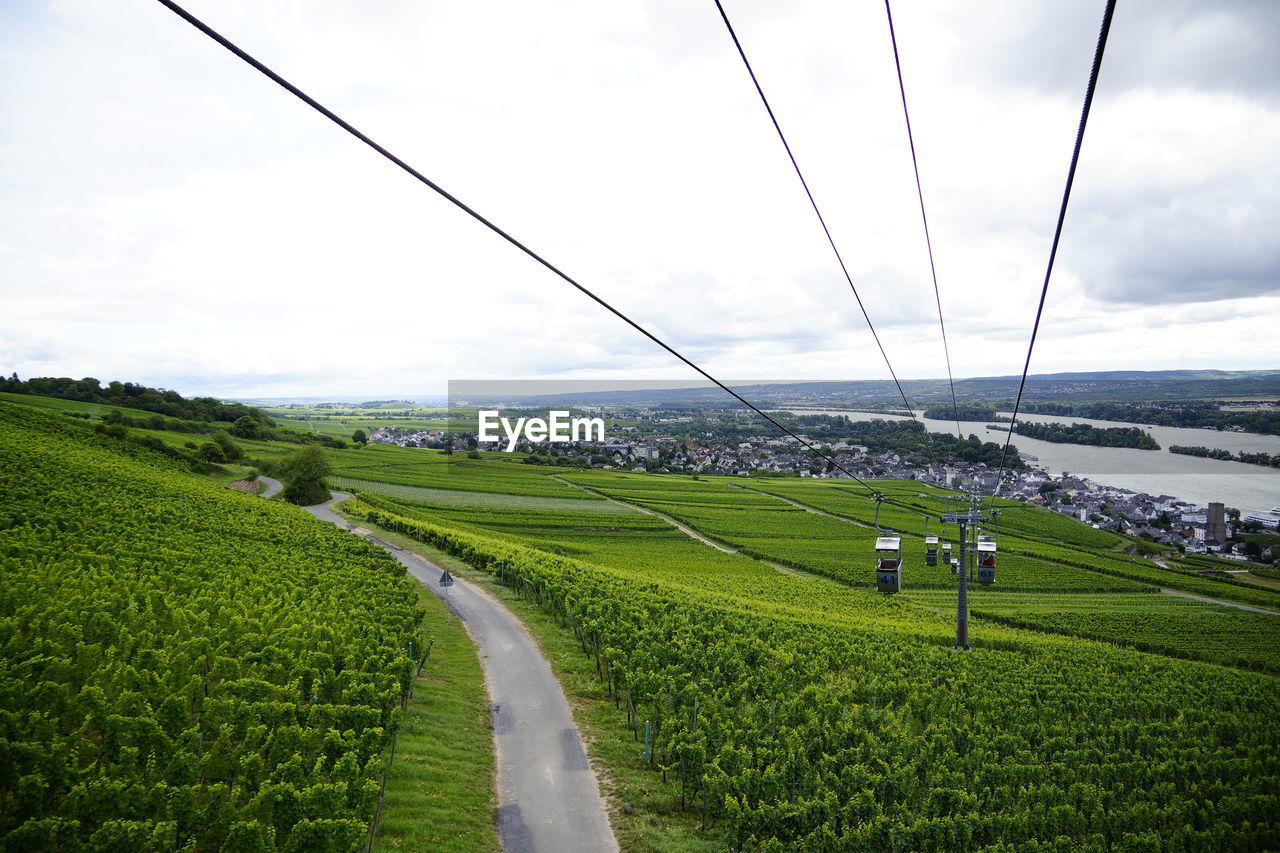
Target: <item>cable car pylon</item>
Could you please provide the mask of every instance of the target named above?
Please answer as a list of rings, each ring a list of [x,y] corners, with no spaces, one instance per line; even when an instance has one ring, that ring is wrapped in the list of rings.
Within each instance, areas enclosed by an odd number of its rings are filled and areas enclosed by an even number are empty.
[[[967,547],[969,527],[973,525],[979,525],[988,519],[980,511],[980,497],[974,493],[960,497],[948,498],[957,502],[964,501],[967,505],[953,512],[944,513],[941,520],[943,524],[957,524],[959,528],[959,537],[960,553],[959,560],[956,640],[954,648],[966,651],[970,650],[968,634],[968,594]],[[992,576],[994,579],[994,565],[992,565]]]

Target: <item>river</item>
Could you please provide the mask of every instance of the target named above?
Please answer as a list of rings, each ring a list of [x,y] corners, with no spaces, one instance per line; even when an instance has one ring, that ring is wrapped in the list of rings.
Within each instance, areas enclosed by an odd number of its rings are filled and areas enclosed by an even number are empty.
[[[1038,457],[1038,465],[1056,475],[1065,473],[1090,478],[1097,483],[1155,495],[1169,495],[1202,505],[1215,500],[1249,513],[1266,513],[1274,506],[1280,506],[1280,469],[1168,453],[1169,445],[1196,445],[1233,451],[1280,453],[1280,437],[1209,430],[1155,426],[1026,413],[1019,420],[1050,423],[1085,423],[1100,427],[1143,427],[1163,448],[1158,451],[1052,443],[1015,435],[1012,443],[1024,454]],[[788,409],[794,413],[842,415],[854,420],[906,420],[906,417],[844,410]],[[961,422],[965,437],[973,433],[983,440],[1003,443],[1005,430],[988,430],[984,422]],[[917,413],[929,431],[955,433],[955,422],[926,419]]]

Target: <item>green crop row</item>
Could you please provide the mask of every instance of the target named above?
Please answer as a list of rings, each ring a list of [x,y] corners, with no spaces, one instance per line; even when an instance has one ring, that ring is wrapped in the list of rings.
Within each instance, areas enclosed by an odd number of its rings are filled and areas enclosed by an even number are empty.
[[[572,511],[580,508],[585,512],[618,514],[631,512],[631,510],[581,491],[567,489],[558,497],[422,487],[340,475],[326,477],[326,482],[334,489],[364,492],[385,495],[405,502],[447,506],[466,506],[523,509],[538,511]]]
[[[746,567],[726,569],[701,594],[642,567],[604,567],[484,533],[478,518],[468,531],[444,517],[415,519],[357,501],[354,513],[454,554],[534,599],[573,633],[637,731],[649,727],[652,748],[635,759],[680,784],[680,804],[720,833],[729,849],[1019,850],[1272,849],[1280,845],[1275,793],[1280,780],[1280,745],[1273,727],[1259,724],[1280,712],[1274,677],[1152,655],[1088,641],[986,625],[971,655],[950,651],[945,618],[839,585],[790,577],[807,598],[791,607],[756,595],[760,577]],[[823,610],[828,596],[842,603],[839,619]]]
[[[0,573],[0,848],[11,850],[349,850],[366,841],[401,709],[426,648],[414,584],[388,554],[288,506],[218,488],[171,468],[164,458],[95,434],[77,423],[0,403]]]
[[[616,484],[607,474],[589,477],[573,476],[565,478],[575,482],[590,482],[597,492],[663,513],[705,535],[762,559],[821,574],[855,586],[868,587],[873,583],[877,531],[873,527],[800,509],[770,494],[716,482],[696,482],[688,488],[634,488],[634,478]],[[1100,592],[1137,590],[1140,586],[1131,581],[1021,555],[1007,554],[1000,558],[997,576],[998,587],[1027,590]],[[923,536],[901,536],[904,588],[954,588],[956,580],[943,560],[934,568],[925,564]],[[836,502],[816,499],[810,503],[845,509],[855,499],[869,506],[868,522],[874,519],[874,502],[850,497],[830,487],[808,488],[792,487],[790,494],[820,491],[826,496],[837,496]]]
[[[1280,672],[1280,617],[1209,606],[1176,607],[1147,607],[1129,612],[1101,609],[1080,610],[988,608],[984,603],[976,602],[972,613],[1008,625],[1095,639],[1171,656],[1203,660],[1226,665],[1274,673]]]

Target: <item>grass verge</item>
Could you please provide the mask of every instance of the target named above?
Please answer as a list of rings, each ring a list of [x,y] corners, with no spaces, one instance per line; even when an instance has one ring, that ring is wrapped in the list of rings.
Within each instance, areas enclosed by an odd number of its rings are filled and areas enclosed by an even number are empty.
[[[495,820],[494,757],[488,701],[479,657],[461,622],[432,593],[420,587],[420,599],[426,610],[424,629],[434,642],[402,721],[397,737],[395,757],[389,771],[379,830],[374,847],[375,851],[455,851],[459,853],[485,853],[500,850]]]
[[[698,819],[692,812],[680,813],[678,784],[663,783],[660,773],[642,763],[643,730],[637,740],[626,723],[626,713],[617,709],[596,677],[594,661],[583,652],[574,635],[536,605],[499,584],[491,573],[477,570],[449,554],[383,528],[377,528],[379,538],[402,547],[463,578],[499,600],[521,620],[549,662],[569,702],[610,812],[610,823],[623,853],[707,853],[724,850],[719,831],[703,832],[698,829]],[[360,520],[362,527],[375,527]]]

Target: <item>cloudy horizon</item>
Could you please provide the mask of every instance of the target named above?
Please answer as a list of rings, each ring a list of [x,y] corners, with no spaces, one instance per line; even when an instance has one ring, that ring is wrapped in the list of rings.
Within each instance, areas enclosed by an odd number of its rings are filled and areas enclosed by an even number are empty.
[[[441,394],[449,378],[692,379],[691,371],[151,0],[18,0],[0,9],[0,275],[4,282],[0,371],[130,380],[196,394],[248,397]],[[826,379],[888,379],[888,373],[712,3],[651,2],[435,5],[338,1],[261,4],[191,0],[187,8],[716,375]],[[1280,31],[1280,6],[1256,2],[1119,2],[1031,372],[1280,367],[1280,204],[1280,69],[1268,37]],[[900,3],[894,9],[956,377],[1016,375],[1022,367],[1103,3],[986,1],[972,4]],[[818,199],[900,378],[946,377],[882,2],[772,4],[743,0],[724,3]]]

